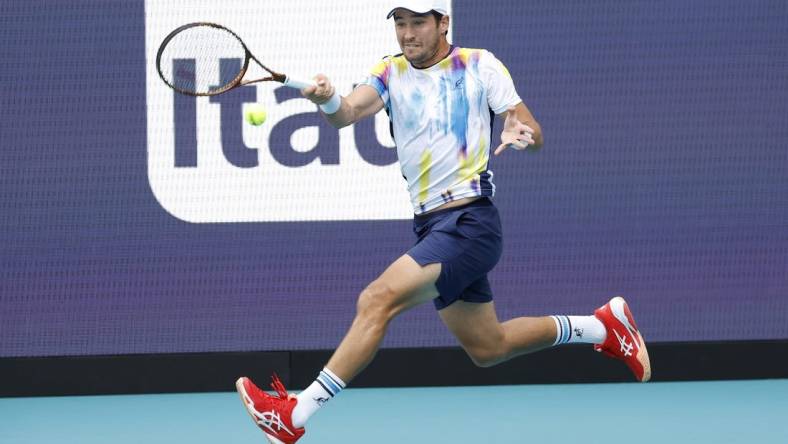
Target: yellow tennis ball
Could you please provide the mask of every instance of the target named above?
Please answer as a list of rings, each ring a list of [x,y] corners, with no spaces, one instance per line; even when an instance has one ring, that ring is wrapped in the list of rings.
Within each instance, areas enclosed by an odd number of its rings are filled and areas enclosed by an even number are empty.
[[[258,104],[251,104],[246,107],[245,116],[245,120],[250,124],[254,126],[258,126],[264,123],[267,117],[267,111],[262,105]]]

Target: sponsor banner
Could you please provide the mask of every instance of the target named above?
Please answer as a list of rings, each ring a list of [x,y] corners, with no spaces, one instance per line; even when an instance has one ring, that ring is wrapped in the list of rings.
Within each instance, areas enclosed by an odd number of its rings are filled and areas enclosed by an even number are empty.
[[[234,0],[223,2],[219,9],[213,1],[192,2],[187,9],[179,2],[146,1],[145,18],[147,71],[148,175],[151,187],[160,205],[176,218],[195,223],[235,222],[409,219],[413,212],[399,168],[387,118],[384,111],[362,123],[337,130],[325,121],[314,104],[302,98],[299,91],[270,82],[245,86],[218,96],[195,98],[179,95],[165,86],[155,70],[156,51],[166,35],[179,26],[191,22],[208,21],[222,24],[239,35],[253,54],[266,66],[294,77],[309,78],[318,73],[326,73],[341,94],[346,95],[384,55],[399,53],[393,23],[385,18],[392,2],[295,0],[275,7],[271,3]],[[242,63],[241,59],[206,60],[193,53],[191,63],[202,65],[197,72],[213,72],[217,81]],[[269,116],[265,124],[255,127],[243,121],[244,108],[252,103],[266,104]],[[247,79],[263,73],[250,68]]]

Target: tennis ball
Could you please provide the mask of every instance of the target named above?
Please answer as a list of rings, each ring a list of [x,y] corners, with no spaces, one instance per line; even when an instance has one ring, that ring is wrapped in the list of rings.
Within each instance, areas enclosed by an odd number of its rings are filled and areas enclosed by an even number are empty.
[[[258,104],[251,104],[246,107],[245,116],[245,120],[250,124],[254,126],[258,126],[263,124],[267,117],[267,111],[262,105]]]

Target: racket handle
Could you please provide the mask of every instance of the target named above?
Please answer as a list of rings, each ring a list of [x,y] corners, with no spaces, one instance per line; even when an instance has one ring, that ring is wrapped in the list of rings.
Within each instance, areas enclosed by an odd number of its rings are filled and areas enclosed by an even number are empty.
[[[314,81],[308,80],[310,81],[306,81],[299,79],[295,79],[287,77],[284,83],[285,86],[301,90],[307,87],[316,85]]]

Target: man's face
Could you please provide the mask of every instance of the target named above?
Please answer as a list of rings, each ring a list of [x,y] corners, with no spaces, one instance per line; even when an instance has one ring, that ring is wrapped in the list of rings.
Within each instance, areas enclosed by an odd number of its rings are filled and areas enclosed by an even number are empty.
[[[398,8],[395,12],[394,16],[395,26],[398,42],[405,58],[416,66],[421,65],[430,60],[437,53],[441,37],[444,31],[442,21],[438,22],[432,14],[416,14],[411,11],[402,8]]]

